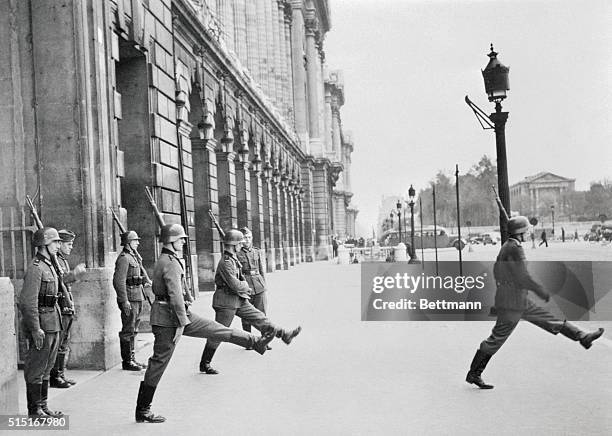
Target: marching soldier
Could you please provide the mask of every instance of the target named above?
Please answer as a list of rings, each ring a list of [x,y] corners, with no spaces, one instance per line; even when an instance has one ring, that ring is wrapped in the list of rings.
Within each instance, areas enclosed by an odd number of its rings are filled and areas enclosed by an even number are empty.
[[[140,239],[136,231],[127,231],[121,235],[121,244],[124,248],[116,260],[115,270],[113,278],[113,285],[117,295],[117,301],[121,311],[122,329],[119,334],[123,370],[140,371],[147,366],[135,361],[135,338],[137,333],[144,300],[144,286],[149,284],[148,276],[141,274],[142,268],[141,258],[137,251]]]
[[[24,368],[28,413],[32,417],[60,417],[64,415],[60,412],[51,411],[48,407],[47,402],[50,373],[56,359],[62,328],[62,319],[60,309],[57,303],[60,283],[53,259],[59,250],[61,240],[56,229],[51,227],[46,227],[36,231],[33,236],[32,241],[37,251],[28,268],[24,278],[23,288],[19,297],[19,306],[22,316],[23,329],[28,342],[28,349],[25,356]]]
[[[481,389],[493,389],[492,385],[487,384],[482,380],[481,375],[492,356],[500,349],[517,325],[520,319],[526,320],[555,335],[559,333],[575,341],[579,341],[585,349],[589,349],[594,341],[603,335],[604,329],[600,327],[596,332],[586,333],[566,320],[560,320],[551,313],[535,304],[528,295],[528,290],[535,292],[538,296],[547,302],[550,297],[549,293],[539,284],[532,279],[527,270],[525,263],[526,258],[521,243],[525,241],[529,226],[528,219],[522,215],[509,219],[507,226],[510,237],[502,246],[494,267],[494,274],[497,285],[495,300],[495,310],[498,318],[490,336],[482,342],[474,357],[466,377],[466,381],[477,386]]]
[[[65,377],[65,368],[68,362],[70,351],[68,344],[75,311],[73,296],[71,290],[71,283],[76,282],[85,272],[85,263],[80,263],[71,272],[67,258],[70,254],[73,248],[73,243],[76,236],[73,232],[65,229],[57,231],[61,240],[59,251],[57,255],[58,266],[61,270],[62,280],[64,287],[63,291],[59,295],[58,303],[62,313],[62,321],[63,329],[60,336],[59,346],[55,363],[50,375],[50,387],[57,388],[67,388],[75,384],[75,381]]]
[[[216,290],[213,296],[213,307],[216,313],[216,321],[226,326],[230,325],[235,315],[248,322],[265,335],[275,335],[280,338],[288,345],[301,332],[301,326],[289,331],[276,326],[259,310],[254,307],[249,301],[251,292],[248,282],[244,280],[241,270],[242,266],[238,260],[236,254],[243,241],[243,234],[238,230],[232,229],[227,232],[224,239],[224,251],[223,256],[218,265],[215,277]],[[203,351],[200,363],[200,371],[209,374],[219,374],[210,364],[210,363],[220,343],[214,340],[208,340]]]
[[[243,347],[253,347],[260,355],[265,353],[267,345],[275,336],[265,335],[259,338],[247,332],[226,327],[214,321],[205,319],[190,311],[189,307],[193,300],[187,288],[183,263],[176,253],[182,250],[187,238],[183,228],[180,224],[163,225],[161,230],[162,252],[154,267],[153,280],[153,291],[155,298],[151,310],[150,322],[154,336],[153,356],[149,360],[149,364],[139,388],[135,416],[136,422],[164,422],[165,418],[152,413],[150,407],[157,386],[170,360],[176,345],[182,335],[205,338],[212,340],[230,342]]]
[[[242,247],[237,251],[236,256],[242,266],[241,270],[245,279],[249,285],[250,290],[251,304],[265,315],[267,312],[267,298],[264,265],[262,259],[260,250],[252,245],[253,238],[252,233],[246,226],[240,229],[244,236],[244,242]],[[243,319],[242,326],[245,331],[251,332],[251,326],[247,321]]]

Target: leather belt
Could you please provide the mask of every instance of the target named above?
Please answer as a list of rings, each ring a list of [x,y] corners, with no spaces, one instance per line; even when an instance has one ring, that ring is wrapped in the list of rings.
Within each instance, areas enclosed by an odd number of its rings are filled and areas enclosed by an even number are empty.
[[[157,301],[164,302],[168,302],[169,300],[169,296],[165,295],[156,295],[155,297]]]
[[[248,270],[244,271],[245,276],[246,275],[255,276],[260,274],[259,271],[260,270]]]
[[[514,282],[502,280],[496,280],[496,285],[500,286],[503,285],[514,285]]]
[[[41,307],[54,307],[58,300],[58,299],[57,295],[50,296],[52,295],[39,295],[38,300],[38,306]]]

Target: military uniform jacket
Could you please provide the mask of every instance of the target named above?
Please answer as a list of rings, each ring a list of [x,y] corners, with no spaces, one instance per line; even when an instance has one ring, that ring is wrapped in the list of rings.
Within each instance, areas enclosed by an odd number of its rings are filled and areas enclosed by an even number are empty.
[[[62,275],[62,281],[64,285],[63,295],[63,299],[60,297],[60,308],[63,314],[74,314],[74,303],[73,296],[71,290],[71,283],[74,283],[77,279],[75,274],[71,270],[68,262],[59,252],[57,256],[58,266],[60,267]]]
[[[28,267],[25,277],[22,290],[19,299],[19,305],[22,316],[22,323],[25,330],[30,332],[37,331],[39,328],[46,332],[58,332],[62,330],[61,314],[57,301],[59,283],[57,273],[50,259],[39,253],[38,252]],[[51,304],[54,300],[55,304]]]
[[[186,306],[186,302],[192,302],[193,299],[187,289],[184,268],[181,261],[173,251],[164,248],[154,268],[152,290],[156,298],[151,308],[150,323],[152,325],[168,327],[174,327],[185,326],[191,323],[188,317],[188,312]]]
[[[254,247],[247,249],[246,247],[242,247],[242,249],[238,251],[236,255],[238,260],[242,266],[241,270],[245,279],[249,285],[252,295],[258,294],[266,291],[266,284],[264,274],[264,268],[260,250]]]
[[[250,288],[248,283],[244,278],[241,271],[242,267],[236,256],[232,253],[225,251],[218,265],[215,277],[216,290],[213,296],[212,308],[225,308],[236,309],[240,307],[245,297],[251,294]]]
[[[117,300],[119,304],[129,301],[143,301],[143,285],[146,280],[141,274],[140,262],[136,256],[131,250],[124,248],[116,260],[115,270],[113,278],[113,285],[117,295]]]
[[[497,290],[495,298],[495,309],[519,310],[520,311],[526,309],[527,305],[527,294],[528,289],[545,298],[546,293],[540,284],[534,281],[527,269],[526,264],[526,260],[523,248],[519,241],[513,238],[509,238],[502,246],[496,260],[494,267],[494,274],[497,284]]]

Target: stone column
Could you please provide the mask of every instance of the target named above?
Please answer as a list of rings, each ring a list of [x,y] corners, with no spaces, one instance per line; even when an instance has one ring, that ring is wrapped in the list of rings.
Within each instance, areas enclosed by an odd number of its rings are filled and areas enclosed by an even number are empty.
[[[8,277],[0,277],[0,306],[2,309],[0,312],[0,327],[3,333],[0,337],[0,345],[3,351],[0,357],[0,367],[3,369],[0,372],[0,414],[16,414],[19,412],[18,387],[17,352],[16,337],[17,339],[15,322],[16,316],[16,307],[13,284]]]
[[[313,262],[315,259],[315,253],[314,249],[316,232],[314,212],[314,179],[313,175],[314,165],[314,159],[308,157],[302,163],[302,183],[304,190],[302,203],[303,238],[305,262]]]
[[[223,26],[223,36],[227,47],[235,53],[236,51],[235,29],[234,26],[234,16],[233,12],[234,4],[227,0],[216,0],[217,4],[218,16],[222,22]]]
[[[275,44],[274,30],[276,26],[276,22],[273,18],[273,11],[277,11],[276,5],[274,4],[276,0],[267,0],[265,3],[265,14],[267,45],[266,60],[267,68],[265,74],[267,82],[267,88],[266,90],[268,95],[272,101],[276,101],[276,79]]]
[[[245,227],[252,228],[251,181],[251,175],[250,164],[248,161],[248,155],[240,155],[240,161],[235,164],[236,169],[236,184],[237,206],[237,228]]]
[[[304,223],[303,200],[303,193],[300,191],[297,198],[298,210],[298,226],[300,246],[300,250],[301,262],[306,262],[306,251],[304,227]]]
[[[282,69],[281,36],[281,29],[279,15],[279,2],[283,0],[272,0],[272,29],[274,45],[273,47],[275,87],[274,96],[275,96],[274,101],[281,114],[283,105],[282,98],[282,84],[283,80]],[[283,23],[282,29],[284,29],[284,25]]]
[[[332,150],[334,154],[334,160],[338,162],[342,162],[342,148],[341,133],[340,114],[340,110],[337,102],[337,98],[332,97],[331,113],[331,124],[332,146]]]
[[[321,91],[320,81],[321,71],[319,65],[315,36],[316,28],[316,22],[314,17],[306,18],[306,45],[307,71],[308,110],[310,153],[318,156],[323,153],[323,147],[320,126],[320,100],[319,102]]]
[[[286,176],[282,175],[282,180],[279,186],[279,202],[280,230],[282,245],[281,250],[283,254],[283,269],[288,269],[290,265],[290,250],[289,227],[289,214],[287,196],[287,185]]]
[[[217,151],[217,172],[219,199],[219,223],[224,230],[237,227],[237,213],[235,164],[235,152],[221,152]]]
[[[313,198],[316,231],[315,252],[315,258],[318,260],[328,260],[331,256],[331,247],[330,249],[332,227],[331,218],[331,202],[329,185],[330,181],[330,162],[326,159],[318,159],[315,163],[313,186]]]
[[[329,158],[331,160],[337,160],[332,155],[335,151],[333,139],[332,124],[332,97],[330,88],[326,85],[324,87],[324,111],[323,115],[324,135],[324,144],[323,148],[325,153],[325,157]]]
[[[263,211],[264,229],[264,234],[265,248],[266,252],[267,266],[267,272],[272,272],[276,270],[276,249],[275,228],[274,213],[273,196],[272,181],[267,175],[262,174],[263,193],[262,198]]]
[[[295,184],[291,183],[288,188],[288,192],[289,224],[289,228],[290,254],[291,252],[290,265],[292,266],[298,263],[298,251],[296,248],[297,244],[296,244],[295,221],[295,206],[294,185]]]
[[[292,8],[291,47],[291,58],[293,82],[293,100],[295,128],[303,150],[307,154],[311,154],[309,141],[307,95],[307,80],[305,62],[305,26],[301,0],[293,0],[291,4]]]
[[[212,211],[219,218],[217,168],[216,141],[212,139],[191,138],[194,173],[194,184],[193,182],[195,208],[196,232],[197,272],[200,291],[215,291],[214,272],[221,257],[221,246],[219,234],[211,223],[208,211]]]
[[[272,198],[272,207],[273,221],[274,225],[272,226],[273,230],[275,246],[274,245],[275,257],[275,263],[276,261],[275,269],[278,270],[283,269],[284,260],[283,251],[283,245],[282,221],[280,187],[280,182],[273,179],[271,192]]]
[[[284,85],[285,116],[290,125],[294,125],[294,108],[292,70],[291,35],[292,10],[289,4],[284,0],[283,14],[284,36],[284,64],[283,73],[285,78]]]
[[[259,51],[260,38],[259,23],[257,13],[257,0],[246,0],[246,28],[247,60],[246,65],[250,72],[252,77],[256,82],[261,84],[261,75],[259,70],[260,66],[259,61],[260,56]]]
[[[258,67],[257,69],[258,73],[257,80],[265,94],[270,96],[269,77],[268,48],[269,45],[267,29],[266,10],[267,12],[266,5],[269,0],[256,0],[256,14],[258,42],[257,47],[258,51],[257,60]]]
[[[253,0],[234,0],[234,9],[235,31],[236,43],[235,41],[236,53],[237,55],[243,65],[248,66],[247,33],[247,2],[251,4]]]
[[[265,236],[265,231],[264,216],[265,214],[263,198],[263,194],[262,173],[258,166],[260,167],[262,163],[258,163],[250,172],[250,183],[251,205],[251,218],[252,216],[251,228],[253,235],[253,244],[262,249],[264,248]]]

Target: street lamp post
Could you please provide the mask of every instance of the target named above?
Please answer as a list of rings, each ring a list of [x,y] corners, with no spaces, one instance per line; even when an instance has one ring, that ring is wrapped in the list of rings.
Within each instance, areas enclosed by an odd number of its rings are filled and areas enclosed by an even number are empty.
[[[549,207],[551,208],[552,226],[552,236],[554,240],[555,230],[555,220],[554,211],[555,207],[556,206],[552,205]]]
[[[509,67],[504,66],[497,58],[498,53],[494,51],[492,43],[491,46],[491,51],[488,55],[490,59],[482,73],[485,84],[485,88],[489,102],[495,102],[495,112],[489,115],[469,100],[468,96],[464,97],[466,102],[474,112],[483,129],[494,129],[496,142],[498,181],[498,189],[501,202],[509,216],[510,213],[510,196],[509,189],[505,135],[505,127],[508,117],[508,112],[502,112],[501,101],[506,98],[506,91],[509,90]],[[508,237],[505,220],[503,213],[500,216],[500,232],[502,236],[502,243],[506,241]]]
[[[398,219],[399,240],[400,244],[402,242],[402,238],[401,219],[401,215],[402,205],[399,199],[396,204]]]
[[[409,195],[409,203],[411,214],[410,225],[411,223],[411,248],[410,257],[413,262],[417,260],[415,249],[414,238],[414,210],[415,200],[414,202],[415,195],[415,191],[412,185],[411,185],[408,191]]]

